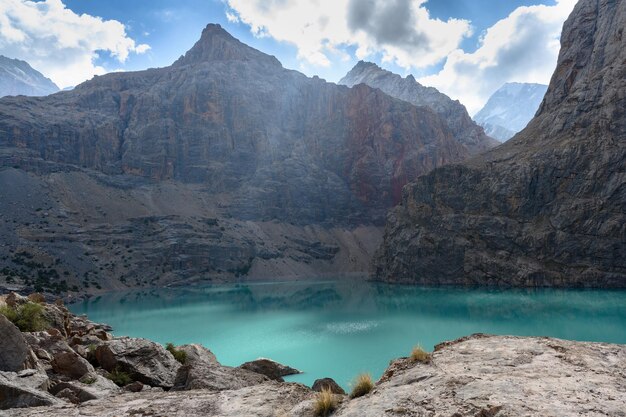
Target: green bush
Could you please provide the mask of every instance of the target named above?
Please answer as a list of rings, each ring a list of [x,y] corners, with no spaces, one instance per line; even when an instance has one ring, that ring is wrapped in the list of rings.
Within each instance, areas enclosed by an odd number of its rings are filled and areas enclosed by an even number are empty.
[[[23,332],[33,332],[47,329],[49,325],[43,316],[44,307],[38,303],[28,302],[14,308],[8,306],[0,308],[0,314],[2,314],[19,328]]]
[[[176,348],[173,343],[166,343],[166,350],[167,350],[173,355],[176,360],[182,364],[185,364],[187,360],[187,353],[184,351],[176,349]]]
[[[123,371],[117,366],[114,370],[107,375],[107,378],[114,382],[117,386],[123,387],[133,382],[134,382],[132,378],[128,373]]]
[[[322,391],[317,394],[314,405],[314,412],[315,416],[322,417],[326,417],[330,415],[337,407],[337,402],[333,394],[329,388],[325,387]]]
[[[370,375],[368,374],[361,374],[356,377],[353,386],[350,396],[351,398],[355,398],[360,397],[367,394],[374,388],[374,384]]]

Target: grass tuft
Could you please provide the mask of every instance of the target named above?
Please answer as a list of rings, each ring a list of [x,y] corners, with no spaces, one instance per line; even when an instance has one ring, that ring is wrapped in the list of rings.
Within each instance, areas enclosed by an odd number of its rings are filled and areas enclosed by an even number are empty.
[[[352,390],[350,394],[350,398],[355,398],[360,397],[369,393],[373,389],[374,385],[370,374],[363,373],[358,375],[354,380]]]
[[[123,387],[133,382],[134,382],[132,378],[128,373],[123,371],[117,366],[114,370],[107,375],[107,378],[114,382],[117,386]]]
[[[315,416],[322,417],[326,417],[330,415],[337,407],[337,402],[333,394],[329,388],[323,388],[322,391],[317,394],[314,405],[314,412]]]
[[[410,358],[413,362],[428,363],[431,361],[431,355],[427,352],[419,345],[417,345],[412,349],[411,353]]]
[[[182,364],[185,364],[187,361],[187,354],[185,351],[177,349],[176,348],[173,343],[167,343],[166,346],[166,350],[167,350],[173,355],[176,360]]]

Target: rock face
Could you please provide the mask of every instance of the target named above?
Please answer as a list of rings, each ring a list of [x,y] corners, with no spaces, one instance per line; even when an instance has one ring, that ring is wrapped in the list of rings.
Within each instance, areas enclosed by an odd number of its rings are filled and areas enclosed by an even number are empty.
[[[440,165],[464,160],[469,154],[438,115],[426,108],[419,108],[364,85],[348,88],[284,69],[276,59],[240,43],[217,25],[208,25],[197,44],[171,67],[128,73],[112,73],[81,84],[74,89],[43,98],[9,97],[0,100],[0,216],[0,231],[8,245],[0,248],[0,275],[13,279],[25,275],[24,285],[42,285],[51,290],[108,288],[179,283],[202,279],[227,280],[243,276],[255,278],[367,272],[388,209],[400,201],[404,184]]]
[[[345,391],[331,378],[321,378],[323,379],[318,379],[313,383],[312,388],[315,391],[320,392],[324,390],[328,390],[334,394],[345,395]]]
[[[537,416],[541,415],[566,416],[578,415],[591,416],[601,415],[620,416],[626,403],[624,372],[626,368],[626,348],[622,345],[579,343],[546,338],[486,337],[477,336],[442,345],[433,355],[433,363],[426,365],[400,360],[393,363],[371,393],[363,397],[345,402],[334,416],[378,417],[399,415],[484,416]]]
[[[46,385],[47,377],[41,374],[25,377],[10,373],[0,372],[0,410],[4,410],[14,408],[34,407],[52,405],[61,402],[48,393],[41,389],[42,385]]]
[[[29,348],[20,330],[3,315],[0,314],[0,371],[18,371],[23,369],[29,353]]]
[[[403,203],[389,215],[383,244],[375,260],[375,273],[379,279],[391,282],[434,284],[477,284],[531,286],[575,286],[626,287],[626,178],[624,171],[626,155],[626,38],[622,34],[626,21],[626,2],[581,0],[564,26],[558,64],[545,97],[536,116],[524,131],[500,147],[461,165],[453,165],[436,170],[404,188]]]
[[[448,126],[452,132],[455,140],[462,144],[473,155],[483,152],[500,144],[492,138],[487,136],[481,127],[472,121],[465,107],[457,100],[453,100],[433,87],[426,87],[417,82],[411,74],[403,79],[400,75],[384,70],[373,63],[361,61],[338,83],[352,87],[362,83],[371,87],[376,88],[391,96],[418,106],[425,106],[437,113]]]
[[[483,108],[474,116],[474,120],[485,129],[485,132],[491,136],[503,142],[511,138],[518,132],[525,128],[528,123],[534,116],[547,90],[547,85],[528,83],[506,83],[491,96]]]
[[[107,342],[97,347],[95,354],[98,363],[106,370],[110,372],[119,371],[128,373],[132,379],[156,387],[170,388],[174,386],[176,375],[180,365],[168,351],[161,345],[146,339],[126,338],[119,338]]]
[[[21,95],[32,96],[43,96],[57,92],[59,89],[51,80],[45,77],[39,72],[33,69],[27,62],[15,59],[11,59],[4,56],[0,55],[0,97]]]

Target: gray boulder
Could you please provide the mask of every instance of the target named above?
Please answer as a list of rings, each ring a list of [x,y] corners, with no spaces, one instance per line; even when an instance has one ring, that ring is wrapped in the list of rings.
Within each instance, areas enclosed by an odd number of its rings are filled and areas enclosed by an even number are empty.
[[[249,386],[260,384],[269,380],[266,376],[254,372],[239,368],[235,368],[221,365],[217,360],[214,354],[209,350],[200,345],[195,344],[179,346],[178,349],[187,353],[187,360],[185,365],[180,368],[178,372],[173,390],[181,390],[204,389],[215,391],[238,389]]]
[[[80,381],[64,381],[56,383],[50,390],[50,393],[54,395],[58,398],[63,398],[71,402],[76,404],[96,399],[108,397],[120,393],[121,389],[110,380],[102,376],[95,373],[91,373],[83,376]]]
[[[31,374],[26,374],[22,377],[15,373],[9,372],[0,372],[0,410],[4,410],[12,408],[17,408],[43,406],[56,404],[60,402],[51,395],[44,391],[49,385],[49,381],[46,375],[41,373]]]
[[[51,363],[53,370],[58,373],[75,379],[79,379],[89,372],[93,373],[94,369],[91,364],[72,349],[68,349],[67,351],[60,352],[55,355]]]
[[[19,329],[4,316],[0,314],[0,371],[18,371],[23,369],[24,364],[27,359],[29,351],[28,345]]]
[[[145,339],[137,338],[119,338],[104,343],[97,347],[95,355],[98,362],[104,369],[110,372],[116,370],[129,373],[132,378],[145,384],[170,389],[174,384],[177,372],[181,365],[174,358],[162,345]]]
[[[312,388],[315,391],[320,392],[324,389],[328,389],[335,394],[346,395],[345,391],[331,378],[321,378],[323,379],[318,379],[313,383]]]
[[[298,370],[281,364],[269,359],[263,358],[259,358],[259,359],[241,364],[240,368],[244,369],[264,375],[273,380],[279,381],[283,381],[283,376],[292,375],[302,373]]]

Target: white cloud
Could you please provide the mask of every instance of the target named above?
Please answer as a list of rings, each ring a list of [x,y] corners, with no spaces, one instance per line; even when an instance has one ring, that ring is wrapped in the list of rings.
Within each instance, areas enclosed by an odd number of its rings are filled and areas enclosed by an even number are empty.
[[[531,82],[547,84],[554,70],[560,46],[560,35],[563,23],[571,12],[577,0],[558,0],[554,6],[540,5],[516,8],[511,14],[488,29],[481,38],[480,46],[474,53],[467,53],[459,49],[452,52],[448,58],[442,70],[437,74],[421,78],[420,83],[435,87],[466,105],[470,114],[476,113],[482,106],[493,92],[506,82]]]
[[[471,28],[468,21],[456,19],[445,21],[431,18],[428,11],[424,6],[425,0],[225,0],[228,7],[227,16],[230,22],[239,21],[249,25],[256,36],[270,36],[276,40],[290,43],[298,47],[298,58],[314,65],[330,66],[332,56],[345,54],[345,46],[356,47],[356,56],[361,60],[381,53],[383,61],[393,62],[404,67],[425,67],[441,61],[452,51],[456,49],[464,38],[471,35]]]
[[[61,0],[32,1],[28,0],[0,0],[0,53],[11,58],[23,59],[50,78],[62,88],[75,85],[93,76],[107,72],[103,67],[95,65],[99,50],[107,52],[123,64],[131,53],[145,53],[150,47],[145,44],[138,45],[127,35],[125,25],[115,20],[106,20],[85,14],[79,15],[66,8]]]

